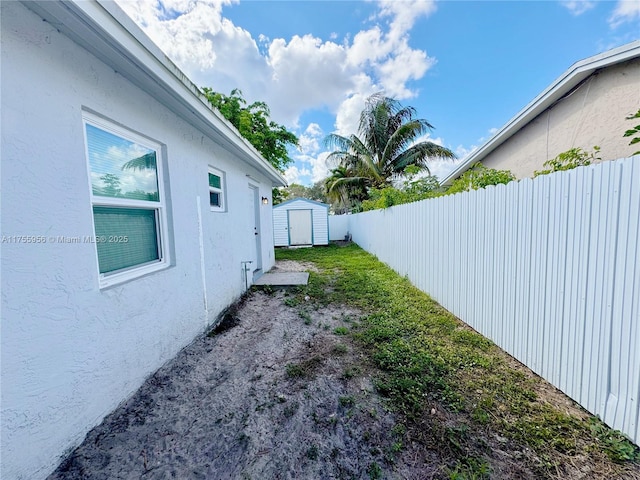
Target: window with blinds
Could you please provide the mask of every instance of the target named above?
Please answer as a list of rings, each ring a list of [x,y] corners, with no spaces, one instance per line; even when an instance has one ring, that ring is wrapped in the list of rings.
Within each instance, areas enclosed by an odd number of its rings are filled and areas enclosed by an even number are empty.
[[[161,149],[160,145],[101,118],[85,113],[84,117],[86,148],[89,170],[96,248],[101,287],[128,280],[166,266],[167,260],[163,244],[167,234],[162,230],[165,223],[164,197],[161,190],[162,169],[159,161]]]

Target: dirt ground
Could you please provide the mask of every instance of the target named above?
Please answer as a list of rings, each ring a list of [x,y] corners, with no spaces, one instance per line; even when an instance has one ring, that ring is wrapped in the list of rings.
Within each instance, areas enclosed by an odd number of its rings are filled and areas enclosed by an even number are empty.
[[[250,292],[226,313],[214,331],[202,335],[144,383],[137,393],[89,433],[83,443],[58,467],[48,480],[77,479],[177,479],[244,480],[407,479],[412,480],[482,478],[457,474],[452,468],[451,459],[464,454],[464,447],[452,457],[439,443],[447,443],[438,431],[456,432],[460,423],[454,414],[436,406],[406,427],[402,419],[391,412],[386,401],[375,392],[369,360],[347,332],[361,320],[362,312],[340,305],[319,306],[295,289],[268,289]],[[535,480],[540,477],[529,466],[541,463],[533,451],[488,431],[473,431],[478,450],[490,457],[491,473],[483,478]],[[594,478],[638,478],[633,472],[611,475],[595,470],[589,459],[573,456],[555,478],[587,479]],[[541,398],[579,417],[579,407],[547,383],[548,390],[537,392]],[[275,271],[317,271],[314,265],[291,261],[277,261]],[[513,368],[527,371],[514,360]]]
[[[345,307],[308,308],[304,303],[294,305],[293,296],[285,289],[270,292],[254,291],[225,316],[215,334],[201,336],[149,379],[136,394],[89,433],[84,441],[49,478],[60,479],[321,479],[429,478],[441,470],[438,462],[427,453],[416,454],[411,448],[401,448],[402,427],[374,392],[371,378],[348,337],[340,334],[340,330],[359,320],[359,312]],[[281,271],[312,270],[312,266],[284,260],[276,266]]]

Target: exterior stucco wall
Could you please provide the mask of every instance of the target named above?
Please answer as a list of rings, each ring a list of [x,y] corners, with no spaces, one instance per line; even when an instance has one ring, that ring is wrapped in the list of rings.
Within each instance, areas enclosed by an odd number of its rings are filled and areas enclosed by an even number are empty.
[[[1,231],[3,236],[40,235],[47,237],[93,235],[90,194],[82,124],[83,107],[163,144],[169,231],[168,242],[173,264],[168,268],[108,289],[99,289],[95,244],[87,243],[62,244],[52,241],[36,244],[2,242],[1,249],[2,323],[1,336],[2,479],[37,479],[46,477],[66,453],[83,439],[86,433],[139,387],[145,378],[171,358],[216,319],[217,315],[241,294],[244,288],[240,262],[247,259],[253,236],[253,214],[247,193],[249,181],[259,186],[259,195],[271,199],[271,181],[227,152],[170,111],[17,2],[1,2],[2,119]],[[226,172],[228,212],[218,213],[209,210],[207,171],[209,165]],[[270,200],[268,206],[260,205],[263,270],[274,264]]]
[[[517,178],[532,177],[535,170],[542,170],[544,162],[574,147],[579,147],[590,152],[595,144],[601,147],[600,155],[604,161],[627,157],[633,153],[633,147],[628,145],[629,139],[621,136],[633,123],[624,117],[636,112],[640,103],[640,59],[636,59],[609,67],[594,74],[575,90],[541,114],[488,155],[481,163],[490,168],[511,170]]]

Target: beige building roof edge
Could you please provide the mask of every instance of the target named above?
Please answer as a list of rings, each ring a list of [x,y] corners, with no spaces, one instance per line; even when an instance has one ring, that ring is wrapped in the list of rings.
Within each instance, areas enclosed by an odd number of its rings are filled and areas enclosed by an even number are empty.
[[[598,69],[640,57],[640,39],[576,62],[494,134],[491,138],[472,153],[453,171],[442,181],[442,185],[448,185],[476,163],[482,161],[485,157],[555,102],[563,97]]]
[[[237,154],[244,162],[260,171],[278,186],[286,186],[286,182],[281,173],[275,168],[240,134],[236,128],[211,106],[199,89],[161,50],[114,1],[104,0],[22,0],[25,6],[41,16],[59,30],[138,85],[144,84],[145,88],[179,116],[219,141],[226,148]]]

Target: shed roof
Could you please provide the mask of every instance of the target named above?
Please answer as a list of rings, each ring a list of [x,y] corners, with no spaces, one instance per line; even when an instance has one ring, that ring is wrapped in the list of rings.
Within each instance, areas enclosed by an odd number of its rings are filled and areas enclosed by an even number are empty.
[[[292,199],[273,206],[274,209],[277,208],[281,207],[296,201],[302,201],[310,203],[327,208],[331,205],[317,201],[301,197],[297,197],[297,198]]]
[[[215,109],[211,106],[202,93],[126,14],[113,1],[95,0],[33,0],[23,1],[24,5],[123,76],[155,98],[178,116],[204,133],[226,149],[238,156],[242,161],[265,174],[276,186],[286,186],[286,182],[280,173]]]
[[[632,42],[582,60],[575,63],[493,135],[490,139],[468,157],[451,173],[442,181],[442,185],[448,185],[472,166],[483,159],[541,113],[571,92],[597,70],[640,57],[640,40]]]

